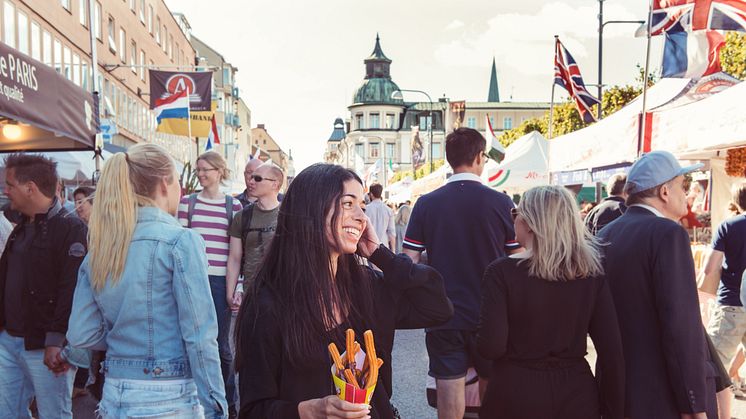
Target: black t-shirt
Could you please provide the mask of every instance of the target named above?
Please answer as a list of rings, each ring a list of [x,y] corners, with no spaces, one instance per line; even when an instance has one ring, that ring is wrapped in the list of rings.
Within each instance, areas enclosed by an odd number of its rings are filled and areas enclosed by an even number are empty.
[[[437,329],[476,330],[481,299],[480,286],[485,269],[491,262],[505,255],[506,251],[520,247],[515,240],[514,227],[510,211],[515,205],[509,197],[474,180],[456,180],[450,179],[448,184],[419,198],[413,209],[403,244],[404,248],[417,251],[427,251],[428,261],[443,277],[447,293],[454,305],[455,314],[452,320]]]
[[[740,292],[742,276],[746,267],[746,215],[738,215],[722,222],[714,236],[712,244],[712,249],[724,252],[724,261],[722,266],[721,281],[718,290],[718,303],[722,305],[735,306],[743,306],[740,297]]]

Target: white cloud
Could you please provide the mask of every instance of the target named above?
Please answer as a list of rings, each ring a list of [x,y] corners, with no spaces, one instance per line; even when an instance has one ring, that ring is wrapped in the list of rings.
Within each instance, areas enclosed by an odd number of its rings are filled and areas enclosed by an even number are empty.
[[[445,65],[468,66],[484,66],[484,55],[495,55],[500,63],[520,70],[529,75],[544,74],[551,71],[551,62],[553,51],[553,35],[559,35],[561,40],[577,59],[595,54],[595,48],[589,50],[587,46],[595,44],[591,41],[597,39],[598,13],[596,5],[574,7],[563,2],[553,2],[542,6],[537,13],[514,13],[500,14],[488,20],[485,31],[478,33],[466,33],[462,37],[436,47],[434,54],[437,61]],[[618,4],[606,5],[605,20],[637,20],[637,18],[623,6]],[[610,25],[605,28],[604,39],[626,37],[633,37],[635,25]]]
[[[465,23],[462,21],[457,19],[448,24],[445,28],[447,30],[453,30],[461,28],[465,26]]]

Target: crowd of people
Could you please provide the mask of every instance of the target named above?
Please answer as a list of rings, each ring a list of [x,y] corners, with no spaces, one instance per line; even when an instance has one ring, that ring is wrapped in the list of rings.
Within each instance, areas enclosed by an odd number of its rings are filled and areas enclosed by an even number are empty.
[[[104,418],[396,418],[400,415],[391,403],[393,375],[405,373],[391,363],[396,329],[424,329],[430,374],[436,381],[438,419],[461,419],[464,415],[467,370],[478,373],[482,418],[730,418],[732,362],[746,338],[746,316],[741,301],[742,276],[746,265],[746,217],[739,215],[725,221],[717,231],[698,288],[718,294],[716,311],[705,330],[700,313],[697,281],[688,234],[679,221],[689,213],[686,175],[701,166],[682,167],[672,154],[660,150],[643,155],[625,175],[614,175],[607,184],[608,197],[583,217],[575,196],[562,186],[541,186],[525,191],[519,203],[481,183],[487,158],[485,137],[473,129],[459,128],[446,138],[446,158],[455,172],[441,188],[392,209],[383,202],[381,185],[365,186],[353,171],[331,164],[315,164],[302,171],[281,195],[285,175],[279,167],[254,158],[244,168],[246,191],[235,197],[220,192],[221,183],[231,177],[227,162],[218,152],[200,154],[195,169],[202,191],[183,196],[173,159],[159,146],[143,143],[108,158],[96,188],[81,187],[73,192],[75,217],[60,196],[55,162],[40,155],[12,154],[6,158],[6,193],[11,203],[0,223],[0,239],[7,236],[0,267],[0,418],[30,417],[32,403],[40,419],[71,417],[72,390],[94,382],[100,385],[98,414]],[[332,382],[327,345],[344,346],[348,328],[360,336],[372,329],[382,365],[370,404],[346,402],[339,397]],[[741,212],[746,206],[746,186],[734,188],[734,203]],[[598,356],[594,369],[586,360],[588,335]]]

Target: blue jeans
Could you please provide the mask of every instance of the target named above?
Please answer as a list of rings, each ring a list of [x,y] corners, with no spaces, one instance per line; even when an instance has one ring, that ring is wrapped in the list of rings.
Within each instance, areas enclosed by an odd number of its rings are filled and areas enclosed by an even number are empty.
[[[115,419],[135,417],[140,417],[170,419],[201,419],[205,417],[203,408],[199,402],[196,385],[192,379],[184,380],[136,380],[107,378],[103,390],[103,396],[99,406],[98,414],[104,419]]]
[[[230,336],[231,312],[228,306],[226,294],[226,277],[209,275],[209,279],[211,292],[216,312],[218,324],[218,346],[221,363],[221,370],[225,387],[227,405],[230,407],[235,405],[235,375],[233,372],[233,354],[229,346]]]
[[[76,368],[72,367],[66,372],[56,377],[44,364],[44,350],[24,350],[24,338],[11,336],[3,330],[0,334],[0,419],[31,418],[29,407],[31,400],[35,396],[40,419],[55,418],[72,418],[72,403],[71,396]]]

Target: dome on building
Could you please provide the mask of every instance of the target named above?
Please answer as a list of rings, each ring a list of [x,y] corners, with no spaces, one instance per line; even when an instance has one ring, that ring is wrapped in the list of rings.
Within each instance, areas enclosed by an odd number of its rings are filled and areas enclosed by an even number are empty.
[[[393,92],[400,89],[392,80],[390,74],[390,66],[392,61],[385,56],[380,45],[380,39],[377,34],[374,50],[370,56],[364,60],[366,67],[366,74],[365,79],[354,95],[353,100],[353,104],[384,104],[403,105],[403,99],[394,99],[391,97]]]

